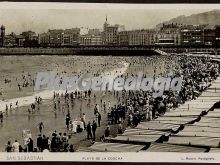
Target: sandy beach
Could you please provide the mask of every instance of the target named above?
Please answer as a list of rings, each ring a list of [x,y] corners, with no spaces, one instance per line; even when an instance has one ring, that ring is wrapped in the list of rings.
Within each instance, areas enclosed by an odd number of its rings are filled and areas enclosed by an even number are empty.
[[[176,65],[175,58],[153,57],[110,57],[112,56],[104,57],[100,56],[80,57],[76,56],[72,57],[58,56],[35,56],[31,57],[25,56],[9,56],[5,57],[1,57],[0,63],[1,63],[1,74],[0,81],[2,94],[0,97],[0,110],[5,112],[6,104],[9,106],[12,102],[12,110],[8,110],[8,114],[4,116],[4,121],[0,128],[2,135],[0,138],[1,143],[0,147],[3,151],[8,140],[13,141],[16,139],[23,145],[22,130],[27,129],[31,131],[34,142],[36,143],[36,139],[38,134],[38,123],[44,121],[45,128],[44,128],[43,133],[49,136],[56,130],[59,132],[66,132],[65,123],[65,112],[58,110],[55,113],[53,106],[53,100],[52,100],[54,91],[42,90],[38,92],[33,91],[34,86],[30,84],[36,77],[36,73],[42,71],[57,71],[58,74],[64,76],[75,75],[87,72],[102,75],[110,75],[114,77],[121,75],[134,75],[141,71],[147,76],[153,77],[154,76],[158,76],[170,71]],[[80,113],[86,113],[86,121],[93,121],[95,118],[93,111],[95,104],[100,104],[100,100],[107,102],[110,101],[112,106],[118,102],[116,98],[113,94],[103,95],[103,93],[98,92],[96,98],[92,97],[89,106],[87,99],[78,99],[74,101],[74,106],[70,110],[72,118],[78,120]],[[89,141],[84,141],[86,132],[85,131],[81,133],[75,134],[71,137],[70,141],[76,148],[79,144],[84,147],[87,145],[91,145]],[[30,104],[35,103],[35,96],[43,98],[40,110],[30,114],[28,111]],[[101,111],[102,119],[102,126],[97,129],[97,136],[102,136],[107,124],[107,114]],[[22,87],[21,91],[19,91],[17,84],[21,84],[26,81],[29,83],[28,87]],[[112,135],[117,129],[117,125],[113,125],[111,131]],[[5,79],[11,80],[11,83],[5,83]],[[14,105],[18,100],[18,106]],[[66,91],[59,91],[60,94]],[[120,92],[119,97],[123,98]]]

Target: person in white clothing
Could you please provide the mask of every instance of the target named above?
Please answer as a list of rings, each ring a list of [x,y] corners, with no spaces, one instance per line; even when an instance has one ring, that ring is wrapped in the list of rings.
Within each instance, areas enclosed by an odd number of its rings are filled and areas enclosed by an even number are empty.
[[[12,145],[13,151],[15,152],[19,152],[19,147],[20,145],[17,141],[16,139],[15,141]]]
[[[71,122],[70,125],[71,130],[73,133],[77,133],[77,126],[75,122]]]
[[[100,110],[99,105],[97,103],[97,111],[99,114]]]
[[[86,117],[85,113],[83,113],[82,117],[81,121],[82,120],[84,127],[85,130],[86,128]]]

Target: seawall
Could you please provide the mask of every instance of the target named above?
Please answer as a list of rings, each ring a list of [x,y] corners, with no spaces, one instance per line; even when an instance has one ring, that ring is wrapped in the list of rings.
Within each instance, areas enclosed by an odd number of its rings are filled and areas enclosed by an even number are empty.
[[[158,53],[151,49],[147,48],[97,48],[90,47],[86,48],[0,48],[0,55],[98,55],[111,55],[115,56],[132,55],[157,55]]]
[[[211,48],[199,47],[201,48],[195,47],[191,48],[179,47],[150,47],[148,46],[144,47],[139,46],[135,47],[122,47],[118,46],[110,47],[101,46],[97,47],[93,47],[89,46],[91,47],[84,47],[64,48],[13,48],[0,48],[0,55],[98,55],[96,56],[102,55],[123,56],[142,56],[159,55],[158,51],[154,51],[158,49],[165,52],[170,53],[174,53],[195,52],[206,52],[212,54],[220,54],[220,48]]]

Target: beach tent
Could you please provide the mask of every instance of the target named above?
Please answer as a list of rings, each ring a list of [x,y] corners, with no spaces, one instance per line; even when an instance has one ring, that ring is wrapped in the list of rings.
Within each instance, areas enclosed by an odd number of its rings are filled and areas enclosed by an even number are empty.
[[[206,117],[215,118],[217,117],[220,118],[220,110],[216,109],[213,110],[215,111],[209,111],[207,115],[206,116]]]
[[[211,117],[205,116],[201,118],[200,122],[209,123],[216,123],[216,126],[220,126],[220,118],[218,117]]]
[[[167,132],[163,131],[148,130],[144,129],[130,128],[129,128],[125,130],[123,134],[124,135],[163,135],[168,136],[171,134],[168,130]]]
[[[214,103],[219,101],[219,98],[220,96],[203,96],[201,97],[197,100],[197,102],[202,101],[200,102],[207,103],[208,104],[209,102],[209,104]],[[220,93],[218,94],[220,95]]]
[[[107,143],[97,142],[95,143],[91,146],[88,148],[94,152],[137,152],[144,148],[146,146],[144,145],[136,145],[130,144],[114,143]]]
[[[173,120],[168,121],[164,120],[161,121],[157,120],[159,121],[155,120],[155,122],[158,122],[164,124],[170,124],[180,126],[180,125],[184,125],[190,123],[187,121],[179,121],[175,120],[171,121]],[[179,128],[178,130],[180,130]],[[194,122],[193,121],[193,123],[194,123]],[[181,127],[181,129],[182,129],[182,128]],[[162,131],[163,131],[163,130],[162,129]],[[165,131],[166,131],[166,130],[165,129]],[[171,131],[171,130],[170,129],[170,131]]]
[[[181,131],[174,135],[179,136],[190,136],[195,137],[193,136],[202,137],[220,137],[220,132],[209,132],[195,131],[183,131],[185,130]]]
[[[146,144],[152,142],[160,141],[162,142],[164,138],[163,139],[164,135],[119,135],[114,138],[108,137],[104,139],[108,140],[110,142],[117,143],[138,144]]]
[[[142,152],[175,152],[190,153],[207,152],[208,150],[208,148],[206,147],[198,147],[186,146],[170,144],[160,143],[151,143],[151,145],[145,150],[139,151]]]
[[[181,117],[169,117],[164,116],[160,117],[154,120],[156,121],[166,123],[181,124],[185,124],[190,123],[198,119],[200,117],[198,116]]]
[[[206,92],[206,91],[201,94],[200,97],[202,100],[202,97],[211,97],[209,98],[215,97],[213,98],[218,97],[220,96],[220,93],[219,92],[215,92],[215,88],[219,87],[218,88],[220,87],[219,83],[218,85],[214,86],[216,85],[212,85],[213,91],[212,93],[210,90]]]
[[[94,151],[88,148],[84,147],[81,147],[77,149],[76,152],[94,152]]]
[[[210,148],[209,152],[212,153],[219,153],[220,152],[220,148]]]
[[[207,109],[207,110],[211,108],[212,107],[214,103],[212,102],[198,102],[197,105],[194,101],[194,103],[190,103],[189,105],[189,103],[185,103],[184,106],[180,106],[177,110],[176,108],[177,111],[180,107],[180,109],[185,109],[192,110],[196,109],[196,110],[200,109],[199,110]]]
[[[220,89],[219,91],[220,83],[215,83],[217,84],[214,84],[204,92],[209,93],[219,93],[220,95]]]
[[[202,110],[200,111],[193,111],[189,110],[191,111],[185,110],[181,110],[177,109],[177,110],[169,112],[166,112],[164,116],[162,117],[192,117],[199,116],[201,114]]]
[[[190,107],[185,106],[187,107],[180,107],[174,110],[180,112],[182,111],[195,112],[199,113],[199,115],[202,111],[207,112],[208,112],[210,108],[205,107],[203,108],[198,107],[196,108],[197,107],[192,108],[189,106]]]
[[[209,127],[209,131],[210,130],[213,128],[218,128],[219,129],[218,133],[219,131],[220,133],[220,124],[213,122],[197,122],[192,125],[203,127]]]
[[[151,121],[149,122],[142,122],[139,124],[138,125],[136,128],[141,129],[148,129],[152,130],[165,131],[178,131],[181,127],[180,125],[176,124],[163,123],[159,121]]]
[[[185,145],[202,146],[213,147],[217,147],[219,146],[220,138],[220,137],[205,137],[189,136],[178,136],[174,135],[176,136],[170,136],[168,142],[166,143],[171,144],[176,144]]]
[[[190,132],[208,132],[206,133],[211,132],[219,132],[220,131],[220,127],[210,127],[206,126],[192,125],[186,125],[183,130],[185,132],[189,131]]]
[[[192,105],[203,105],[201,106],[207,105],[211,105],[215,103],[216,101],[209,98],[213,98],[211,97],[200,97],[195,100],[192,100],[185,102],[186,103],[181,106]]]

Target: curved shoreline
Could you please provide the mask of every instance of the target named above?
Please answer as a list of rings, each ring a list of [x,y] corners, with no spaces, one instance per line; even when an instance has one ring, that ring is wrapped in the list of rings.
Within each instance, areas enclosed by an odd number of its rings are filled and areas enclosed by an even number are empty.
[[[34,93],[34,94],[30,96],[21,97],[17,98],[10,99],[6,101],[4,101],[0,100],[0,111],[5,112],[6,105],[8,105],[12,104],[12,108],[20,107],[25,106],[31,105],[35,101],[35,97],[40,97],[45,100],[50,99],[53,97],[54,92],[59,93],[64,93],[67,91],[63,90],[56,91],[54,90],[43,90],[45,91],[35,92]],[[129,65],[129,64],[125,62],[123,63],[124,67],[115,69],[111,70],[113,71],[108,72],[104,72],[103,75],[108,74],[109,74],[114,78],[121,75],[125,73]],[[18,106],[15,105],[18,100]],[[68,93],[72,92],[74,91],[68,91]]]

